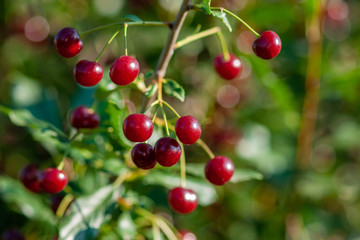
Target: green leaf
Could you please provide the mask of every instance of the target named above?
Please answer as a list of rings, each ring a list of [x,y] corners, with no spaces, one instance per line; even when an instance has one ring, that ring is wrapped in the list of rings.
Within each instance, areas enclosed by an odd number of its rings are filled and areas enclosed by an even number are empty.
[[[184,88],[180,85],[179,84],[179,83],[174,80],[169,79],[165,79],[165,81],[163,84],[164,89],[165,93],[169,96],[175,97],[181,101],[182,102],[184,102],[185,98],[185,92]]]
[[[211,14],[211,8],[210,10],[211,4],[211,0],[203,0],[202,6],[201,7],[205,12],[207,14]]]
[[[186,178],[187,185],[190,189],[194,190],[197,194],[199,199],[199,204],[205,206],[209,205],[215,202],[217,198],[216,192],[213,186],[209,183],[203,178],[202,179],[191,177]],[[172,172],[154,171],[143,179],[148,184],[157,184],[165,187],[170,189],[176,187],[180,186],[180,176],[176,175]]]
[[[214,10],[210,12],[212,13],[211,14],[215,17],[220,18],[223,22],[228,28],[230,32],[232,32],[232,28],[228,20],[225,12],[218,10]]]
[[[19,181],[5,176],[0,176],[0,198],[11,206],[16,208],[16,211],[18,211],[30,219],[42,221],[43,224],[49,225],[52,227],[56,227],[56,218],[46,203],[45,205],[39,195],[32,193],[25,188]]]
[[[59,231],[60,239],[86,239],[83,237],[89,237],[91,234],[92,240],[95,236],[93,235],[97,234],[97,230],[104,221],[106,216],[106,208],[110,205],[114,188],[111,184],[107,186],[103,187],[94,193],[90,195],[81,197],[77,199],[71,204],[70,209],[70,214],[61,220],[59,226]]]
[[[135,15],[129,15],[131,14],[123,16],[124,19],[128,19],[134,22],[142,22],[144,21]]]
[[[148,87],[145,93],[146,96],[150,98],[155,94],[157,89],[157,85],[156,84],[152,84],[152,85]]]

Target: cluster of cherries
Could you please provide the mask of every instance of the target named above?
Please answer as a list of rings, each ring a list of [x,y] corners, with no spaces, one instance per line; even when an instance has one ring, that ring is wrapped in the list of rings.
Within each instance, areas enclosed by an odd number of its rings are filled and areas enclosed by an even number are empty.
[[[126,138],[133,142],[137,142],[131,152],[132,160],[137,167],[143,169],[153,169],[157,163],[165,167],[171,167],[179,161],[182,153],[182,148],[176,139],[169,137],[159,138],[154,147],[144,142],[151,137],[153,130],[153,122],[149,117],[143,114],[136,113],[128,116],[123,123],[123,131]],[[43,191],[49,193],[58,193],[66,187],[68,180],[66,173],[56,168],[50,168],[40,171],[36,165],[30,164],[23,169],[20,175],[20,179],[29,190],[38,193]],[[109,77],[116,85],[127,85],[133,82],[138,76],[140,69],[138,61],[131,56],[125,55],[116,59],[110,68]],[[77,30],[68,27],[59,31],[54,40],[55,47],[60,56],[67,58],[75,57],[84,47]],[[214,185],[222,185],[229,181],[234,172],[234,166],[231,160],[224,156],[216,156],[207,163],[205,169],[206,179]],[[87,87],[95,86],[103,78],[103,67],[96,61],[81,60],[76,65],[73,72],[75,80],[81,85]],[[262,59],[271,59],[277,56],[281,49],[281,41],[278,35],[272,31],[265,31],[253,42],[253,52]],[[168,197],[169,204],[176,212],[184,214],[192,212],[197,206],[197,195],[190,189],[177,187],[170,190]],[[179,118],[176,123],[175,130],[178,139],[184,144],[189,145],[193,144],[200,138],[201,132],[200,124],[194,117],[187,115]],[[222,53],[215,58],[213,64],[216,71],[223,79],[230,80],[239,76],[243,68],[239,58],[230,53],[227,60]],[[84,106],[79,106],[71,113],[70,120],[71,125],[77,129],[87,128],[92,130],[100,125],[100,118],[96,112]]]
[[[33,164],[30,164],[23,168],[20,174],[20,180],[24,185],[27,188],[33,192],[37,193],[44,192],[54,194],[62,191],[67,185],[68,181],[68,177],[66,173],[56,168],[47,168],[41,171],[39,169],[37,165]]]
[[[123,86],[131,83],[135,80],[139,73],[140,69],[138,61],[133,56],[124,55],[116,59],[111,66],[109,74],[110,78],[115,84]],[[75,57],[83,48],[83,43],[77,31],[73,28],[67,27],[58,32],[54,40],[55,47],[60,56],[67,58]],[[99,83],[103,76],[103,68],[97,61],[81,60],[76,65],[73,72],[75,80],[82,86],[89,87],[94,86]],[[269,30],[262,33],[260,37],[255,40],[253,44],[253,50],[256,55],[264,59],[271,59],[275,57],[280,53],[281,47],[281,41],[279,36],[274,32]],[[229,59],[224,58],[223,54],[219,54],[214,60],[213,64],[216,71],[221,77],[227,80],[233,79],[241,73],[242,69],[242,65],[240,59],[236,56],[230,53]]]

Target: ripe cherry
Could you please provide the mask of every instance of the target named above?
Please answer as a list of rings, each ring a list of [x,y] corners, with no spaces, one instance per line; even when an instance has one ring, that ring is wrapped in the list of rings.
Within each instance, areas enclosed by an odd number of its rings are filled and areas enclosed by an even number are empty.
[[[94,86],[99,83],[103,76],[103,70],[102,66],[98,63],[93,61],[84,60],[80,60],[76,65],[73,71],[74,77],[77,82],[81,85],[87,87],[89,87]]]
[[[154,168],[157,162],[156,163],[155,157],[155,153],[153,147],[150,145],[145,143],[141,143],[134,146],[131,152],[131,156],[133,161],[138,168],[145,169],[150,169]]]
[[[37,193],[41,192],[41,190],[39,182],[39,170],[37,165],[33,164],[30,164],[23,168],[20,174],[20,180],[24,185],[26,188],[33,192]]]
[[[229,80],[233,79],[239,75],[241,74],[242,68],[242,64],[239,58],[234,55],[230,53],[230,59],[226,61],[223,55],[223,54],[218,55],[214,60],[213,64],[215,69],[219,76],[223,78],[224,79]]]
[[[280,53],[281,47],[281,40],[279,36],[274,32],[269,30],[264,32],[263,32],[259,38],[255,40],[252,47],[255,54],[259,57],[265,59],[271,59],[275,57]]]
[[[66,58],[70,58],[75,56],[82,50],[83,46],[83,42],[82,42],[78,33],[74,28],[67,27],[59,31],[55,37],[54,42],[55,48],[59,55]]]
[[[162,137],[156,142],[155,147],[155,158],[156,160],[161,166],[168,167],[175,165],[179,160],[182,152],[182,150],[179,144],[174,138],[168,137]]]
[[[192,232],[187,230],[179,230],[179,240],[197,240],[197,239],[196,235]]]
[[[115,84],[120,85],[127,85],[131,83],[135,80],[139,73],[140,68],[138,62],[135,58],[130,56],[124,55],[115,60],[115,61],[112,65],[109,72],[110,78]]]
[[[216,157],[210,160],[207,164],[205,168],[205,175],[208,181],[215,185],[222,185],[229,181],[231,178],[234,172],[234,166],[232,161],[228,158],[224,156],[216,156]]]
[[[197,195],[190,189],[183,188],[179,187],[176,187],[169,191],[168,196],[168,201],[173,210],[181,214],[186,214],[190,213],[196,209],[198,201],[197,199]]]
[[[68,182],[68,178],[66,173],[62,171],[55,168],[47,168],[41,172],[40,179],[40,185],[43,190],[48,193],[57,193],[63,190],[66,186]]]
[[[92,109],[88,108],[84,106],[79,106],[73,110],[70,116],[70,122],[73,127],[77,129],[87,128],[89,129],[93,129],[98,127],[100,123],[100,118],[98,114]]]
[[[189,144],[187,145],[193,144],[200,138],[201,134],[201,127],[197,119],[189,115],[185,115],[187,116],[183,116],[178,119],[175,125],[175,130],[176,134],[180,141],[184,144]]]
[[[151,137],[153,130],[153,124],[150,118],[143,114],[135,113],[137,114],[132,114],[126,117],[126,118],[123,123],[123,130],[125,137],[129,140],[133,142],[143,142],[147,140]]]

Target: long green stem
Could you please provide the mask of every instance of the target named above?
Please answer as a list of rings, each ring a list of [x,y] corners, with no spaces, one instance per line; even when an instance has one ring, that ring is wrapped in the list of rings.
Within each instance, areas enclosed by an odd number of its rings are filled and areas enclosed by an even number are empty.
[[[57,167],[57,169],[62,170],[64,166],[65,162],[65,160],[70,150],[70,145],[80,134],[79,130],[78,132],[77,130],[74,135],[71,137],[69,139],[68,145],[64,154],[61,161],[60,162]]]
[[[181,116],[179,114],[170,104],[163,100],[162,103],[168,107],[179,119]]]
[[[140,26],[144,25],[149,26],[165,26],[170,27],[171,25],[172,24],[168,22],[150,21],[143,21],[141,22],[121,22],[109,24],[103,25],[86,31],[79,34],[80,36],[84,36],[90,33],[100,30],[115,26],[119,26],[124,24],[125,23],[128,25],[136,26]]]
[[[119,33],[120,33],[122,26],[118,28],[118,29],[112,36],[105,45],[101,51],[98,55],[95,60],[95,62],[98,62],[103,53],[110,44]]]
[[[219,10],[224,12],[230,15],[235,18],[248,28],[256,37],[258,37],[261,35],[258,33],[251,27],[242,19],[235,14],[228,10],[224,8],[218,7],[212,7],[209,9],[214,10]]]
[[[59,218],[63,217],[65,213],[65,212],[69,205],[74,199],[73,195],[69,194],[65,196],[60,203],[58,208],[56,212],[56,216]]]
[[[229,51],[224,37],[219,27],[214,27],[204,31],[191,35],[182,40],[178,41],[174,46],[175,49],[179,48],[192,42],[209,36],[216,34],[219,40],[222,50],[224,58],[226,61],[230,59]]]
[[[128,24],[126,23],[124,23],[124,44],[125,54],[127,57],[128,53],[127,40],[127,32]]]
[[[198,141],[196,143],[203,148],[210,158],[212,159],[216,156],[214,154],[204,141],[202,139],[198,139]]]
[[[158,105],[159,103],[159,101],[157,100],[153,102],[143,113],[144,114],[152,108]]]
[[[165,125],[167,136],[170,136],[169,128],[166,115],[165,111],[163,107],[164,106],[161,106],[162,114],[163,112],[163,117],[165,124]]]

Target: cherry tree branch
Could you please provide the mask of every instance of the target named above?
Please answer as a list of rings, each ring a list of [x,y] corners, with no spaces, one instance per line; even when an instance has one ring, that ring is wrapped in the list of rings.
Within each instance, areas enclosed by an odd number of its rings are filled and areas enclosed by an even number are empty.
[[[162,78],[165,76],[167,68],[175,49],[174,46],[176,42],[184,21],[188,13],[189,8],[188,7],[191,1],[192,0],[183,0],[182,4],[178,13],[173,23],[166,42],[159,59],[155,70],[155,75],[157,79]]]

